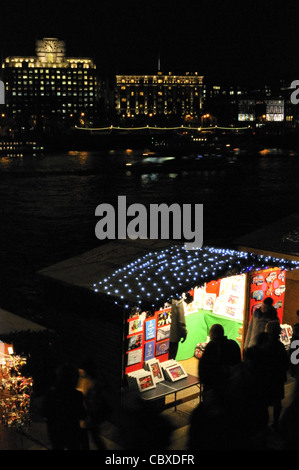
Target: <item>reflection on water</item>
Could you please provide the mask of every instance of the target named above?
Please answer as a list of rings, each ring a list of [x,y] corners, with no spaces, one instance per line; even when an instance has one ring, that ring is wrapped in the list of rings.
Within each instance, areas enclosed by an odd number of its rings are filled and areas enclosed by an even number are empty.
[[[0,212],[1,216],[0,233],[0,307],[17,312],[27,312],[32,310],[36,303],[39,284],[35,273],[40,269],[100,245],[95,236],[95,209],[101,202],[116,204],[118,195],[127,195],[127,205],[135,202],[147,205],[154,203],[204,203],[204,243],[216,240],[230,242],[238,235],[245,233],[297,210],[299,188],[297,183],[299,171],[299,158],[277,155],[273,158],[267,154],[244,162],[233,169],[222,168],[197,171],[175,170],[161,172],[150,168],[136,173],[133,167],[125,165],[140,157],[143,153],[128,150],[123,152],[71,152],[63,154],[44,155],[40,157],[0,158]]]

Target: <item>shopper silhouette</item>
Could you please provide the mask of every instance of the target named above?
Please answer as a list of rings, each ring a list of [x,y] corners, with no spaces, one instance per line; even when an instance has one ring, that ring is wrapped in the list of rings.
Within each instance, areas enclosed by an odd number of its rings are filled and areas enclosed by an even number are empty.
[[[210,340],[207,344],[199,362],[198,370],[200,382],[203,388],[203,396],[210,389],[221,388],[225,387],[225,384],[230,375],[231,367],[241,362],[241,353],[240,348],[236,341],[227,338],[224,334],[223,326],[219,324],[214,324],[210,329],[209,334]]]
[[[271,321],[266,324],[265,331],[258,335],[256,345],[246,350],[245,359],[251,359],[254,363],[254,368],[252,372],[256,376],[257,385],[260,389],[261,399],[264,403],[265,407],[273,407],[273,421],[272,425],[274,429],[277,429],[282,408],[281,402],[284,397],[284,385],[287,379],[287,372],[289,365],[288,356],[284,346],[281,342],[279,337],[281,328],[280,327],[279,321]]]
[[[299,433],[299,381],[297,376],[296,380],[293,395],[290,403],[283,413],[280,420],[278,429],[279,435],[282,439],[283,443],[283,450],[299,450],[299,441],[298,437]]]
[[[53,450],[80,450],[80,420],[84,420],[86,416],[83,400],[83,394],[76,389],[78,378],[78,370],[69,364],[64,364],[58,367],[56,375],[56,383],[47,393],[45,397],[44,408],[44,415],[47,421],[47,426],[49,438],[51,442]]]
[[[86,410],[85,428],[87,435],[86,446],[89,450],[89,440],[91,439],[93,444],[97,450],[102,450],[106,449],[105,443],[101,435],[102,431],[101,427],[104,421],[106,421],[110,415],[112,411],[106,395],[104,392],[104,388],[98,375],[94,361],[90,357],[82,363],[80,371],[80,379],[78,385],[78,389],[82,391],[84,398],[84,403]]]
[[[277,310],[273,306],[273,300],[271,297],[267,297],[263,302],[260,308],[257,308],[253,314],[251,319],[249,325],[244,345],[244,350],[255,345],[259,334],[265,331],[266,324],[270,321],[275,320],[279,321],[277,314]]]

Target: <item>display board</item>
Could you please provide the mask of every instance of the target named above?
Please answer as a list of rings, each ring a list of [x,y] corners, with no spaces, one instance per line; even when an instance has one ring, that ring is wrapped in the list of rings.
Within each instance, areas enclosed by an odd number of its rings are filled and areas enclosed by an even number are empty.
[[[286,286],[285,285],[286,271],[277,268],[259,271],[251,274],[250,277],[250,319],[256,308],[260,307],[265,298],[270,297],[273,299],[273,304],[276,309],[281,324],[282,322]]]
[[[144,362],[149,361],[155,358],[162,362],[168,359],[170,328],[170,316],[171,308],[156,311],[153,316],[147,317],[145,312],[127,320],[128,327],[127,334],[126,366],[125,371],[126,374],[143,368]]]

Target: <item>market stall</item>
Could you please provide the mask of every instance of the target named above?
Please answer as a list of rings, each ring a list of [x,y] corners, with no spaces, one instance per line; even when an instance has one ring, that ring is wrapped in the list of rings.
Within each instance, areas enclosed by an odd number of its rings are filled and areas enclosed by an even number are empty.
[[[200,250],[185,250],[183,244],[172,245],[169,240],[115,240],[82,254],[51,266],[39,272],[43,279],[45,302],[49,310],[48,323],[52,320],[56,330],[63,336],[67,336],[68,345],[73,339],[72,355],[80,357],[87,352],[99,359],[101,375],[107,387],[115,415],[112,420],[118,421],[122,407],[122,387],[126,383],[128,374],[143,370],[146,362],[166,364],[169,359],[169,339],[171,320],[171,302],[191,293],[192,302],[186,303],[185,318],[188,332],[186,341],[179,344],[176,361],[180,363],[185,360],[193,361],[197,343],[207,342],[210,326],[215,323],[222,323],[227,337],[237,340],[242,349],[246,327],[253,309],[260,302],[261,290],[264,297],[273,282],[283,284],[285,279],[280,273],[286,272],[286,278],[292,273],[298,272],[299,261],[281,256],[271,256],[247,251],[203,246]],[[278,285],[273,292],[275,303],[279,302],[278,312],[284,325],[284,306],[289,294],[288,289],[275,292]],[[267,279],[272,270],[278,277],[271,276]]]
[[[24,368],[27,363],[27,359],[26,354],[17,354],[15,350],[14,339],[25,333],[30,339],[30,333],[42,332],[47,330],[43,326],[14,314],[3,309],[0,309],[0,422],[2,425],[28,431],[31,421],[30,405],[33,386],[33,378],[24,373]]]
[[[241,349],[244,340],[243,325],[247,323],[254,310],[266,296],[272,296],[282,323],[285,291],[285,271],[299,268],[299,261],[285,259],[226,249],[207,247],[189,251],[179,244],[166,249],[148,253],[115,270],[111,275],[94,284],[95,292],[110,296],[116,304],[121,305],[126,313],[124,359],[125,373],[129,374],[143,368],[145,360],[157,359],[161,363],[168,360],[170,330],[171,326],[171,299],[181,299],[187,293],[192,294],[193,301],[185,306],[185,316],[188,333],[186,342],[180,343],[176,359],[180,361],[194,356],[196,344],[207,341],[210,328],[215,322],[223,325],[226,336],[239,342]]]

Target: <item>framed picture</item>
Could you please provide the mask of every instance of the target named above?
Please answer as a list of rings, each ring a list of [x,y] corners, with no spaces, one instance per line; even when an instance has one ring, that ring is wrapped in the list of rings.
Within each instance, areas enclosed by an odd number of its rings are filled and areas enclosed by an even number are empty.
[[[159,360],[155,358],[145,362],[144,366],[146,370],[150,370],[152,373],[155,383],[156,383],[160,382],[164,380],[164,376]]]
[[[156,343],[155,356],[159,356],[165,354],[167,354],[169,350],[169,340],[165,340],[167,341],[162,341],[158,343]]]
[[[170,334],[170,325],[166,325],[168,326],[164,326],[157,329],[157,341],[165,340],[165,339],[169,338]]]
[[[153,376],[151,372],[152,371],[141,371],[140,374],[135,375],[136,379],[137,385],[140,392],[144,392],[148,390],[152,389],[156,387]]]
[[[167,367],[166,371],[169,377],[172,382],[175,382],[179,380],[187,377],[187,374],[181,365],[182,364],[177,363],[177,364]]]

